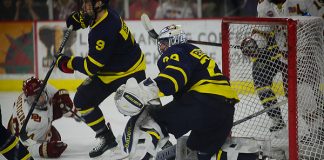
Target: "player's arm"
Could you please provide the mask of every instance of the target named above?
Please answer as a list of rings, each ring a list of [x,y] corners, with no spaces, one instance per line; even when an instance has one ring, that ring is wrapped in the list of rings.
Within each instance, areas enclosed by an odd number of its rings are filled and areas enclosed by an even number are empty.
[[[158,62],[161,63],[166,63],[161,66],[165,66],[162,68],[160,68],[160,72],[156,78],[154,80],[156,83],[158,87],[160,92],[160,96],[165,96],[172,95],[177,92],[186,85],[191,75],[191,71],[190,67],[193,67],[194,64],[191,63],[190,58],[188,53],[186,54],[181,53],[181,51],[175,52],[170,47],[167,52],[172,53],[170,54],[163,54],[166,55],[170,55],[168,56],[161,57],[162,60]]]
[[[78,71],[86,75],[91,76],[95,75],[107,64],[105,64],[110,57],[113,44],[113,40],[108,40],[107,37],[110,37],[105,34],[103,35],[99,35],[93,36],[93,37],[89,42],[89,52],[87,56],[85,57],[78,56],[74,57],[75,56],[68,57],[70,56],[61,55],[58,57],[57,64],[59,68],[62,72],[69,73],[73,73],[74,70]]]

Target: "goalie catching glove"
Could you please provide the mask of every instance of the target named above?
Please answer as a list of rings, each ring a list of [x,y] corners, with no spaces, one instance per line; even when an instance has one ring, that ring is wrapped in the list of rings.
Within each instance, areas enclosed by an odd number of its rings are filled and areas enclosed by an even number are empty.
[[[143,107],[148,104],[149,101],[158,98],[158,94],[159,90],[155,81],[149,78],[139,83],[137,82],[135,78],[131,78],[127,80],[126,84],[121,85],[117,90],[114,98],[116,106],[120,113],[127,116],[134,116],[140,113]]]

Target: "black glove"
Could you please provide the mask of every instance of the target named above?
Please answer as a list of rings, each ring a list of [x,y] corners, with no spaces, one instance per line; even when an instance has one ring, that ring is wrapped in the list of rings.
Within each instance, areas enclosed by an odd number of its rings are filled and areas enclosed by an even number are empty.
[[[69,27],[71,25],[73,26],[73,30],[75,31],[81,28],[83,28],[83,29],[88,27],[89,26],[90,18],[87,16],[86,16],[79,11],[79,12],[74,11],[67,19],[66,22],[67,27]]]
[[[67,63],[68,65],[68,63],[71,59],[72,58],[61,53],[56,56],[57,58],[57,62],[56,62],[58,67],[62,72],[67,73],[74,73],[74,70],[68,67]]]

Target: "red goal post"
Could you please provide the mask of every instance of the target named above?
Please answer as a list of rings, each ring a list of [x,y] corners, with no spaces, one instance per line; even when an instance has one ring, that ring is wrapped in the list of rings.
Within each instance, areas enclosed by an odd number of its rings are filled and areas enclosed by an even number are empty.
[[[279,107],[280,113],[278,110],[261,115],[234,127],[232,132],[233,136],[256,137],[264,139],[269,139],[274,150],[281,149],[289,153],[289,160],[306,159],[324,159],[324,102],[323,91],[324,73],[323,29],[324,23],[322,19],[318,17],[300,17],[278,18],[254,18],[231,17],[222,19],[222,67],[223,73],[229,77],[232,85],[239,94],[241,101],[236,107],[235,116],[236,121],[281,101],[288,99],[288,103]],[[273,124],[277,124],[272,122],[279,122],[280,116],[284,120],[277,123],[278,131],[269,131]],[[242,42],[248,40],[251,40],[251,45],[246,51]],[[285,126],[287,125],[288,135],[284,134]],[[241,49],[235,48],[230,46],[241,46]]]

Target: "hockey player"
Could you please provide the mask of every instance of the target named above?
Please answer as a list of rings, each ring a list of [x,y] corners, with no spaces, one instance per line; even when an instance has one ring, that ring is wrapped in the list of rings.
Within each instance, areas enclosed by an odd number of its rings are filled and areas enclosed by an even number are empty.
[[[296,15],[305,16],[310,15],[308,11],[308,3],[310,2],[303,0],[259,0],[258,2],[257,9],[258,17],[277,17],[298,16]]]
[[[21,143],[17,137],[13,135],[3,126],[2,122],[1,107],[0,109],[0,154],[2,154],[6,159],[13,160],[19,159],[28,160],[33,160],[33,157],[32,159],[31,155],[24,145]]]
[[[286,59],[286,53],[287,47],[285,39],[287,34],[278,27],[273,27],[260,30],[256,29],[253,30],[251,36],[254,39],[247,38],[242,41],[242,45],[253,44],[255,45],[254,51],[246,50],[242,49],[243,54],[247,55],[251,57],[253,62],[252,70],[252,74],[255,88],[257,92],[260,99],[261,103],[264,107],[269,107],[277,103],[277,98],[274,92],[271,87],[273,82],[272,82],[277,73],[281,71],[284,83],[284,89],[287,96],[287,63],[285,63],[280,59]],[[303,0],[259,0],[257,8],[258,13],[258,17],[281,17],[301,15],[309,15],[306,4],[308,4]],[[276,108],[266,112],[273,121],[273,123],[269,130],[271,132],[277,131],[282,129],[286,126],[284,121],[282,115],[280,108]],[[261,46],[256,43],[261,43],[265,45]],[[258,50],[258,47],[263,48]]]
[[[116,104],[120,112],[126,114],[134,114],[139,113],[143,106],[147,106],[150,116],[159,124],[163,131],[173,134],[176,139],[191,131],[186,145],[191,149],[197,151],[198,160],[208,160],[221,148],[230,132],[233,124],[234,106],[239,100],[238,96],[231,87],[227,78],[222,74],[214,60],[209,57],[199,48],[186,42],[187,40],[185,34],[179,25],[171,25],[162,29],[158,38],[158,49],[161,55],[158,61],[158,65],[160,72],[155,79],[147,79],[139,83],[133,83],[134,80],[128,80],[126,84],[121,86],[117,91],[124,93],[116,99]],[[173,94],[173,101],[163,106],[155,107],[157,105],[151,105],[152,99],[156,99],[162,96],[167,96]]]
[[[53,121],[58,119],[62,117],[71,117],[77,119],[70,111],[76,112],[76,110],[73,106],[72,100],[70,99],[68,91],[64,89],[56,90],[53,86],[47,85],[44,90],[43,90],[30,119],[27,124],[26,130],[28,137],[32,140],[24,143],[28,148],[33,157],[55,158],[59,157],[64,151],[68,145],[61,141],[61,137],[59,132],[57,130],[52,124]],[[8,123],[8,128],[12,134],[18,136],[22,126],[33,102],[41,88],[43,82],[37,78],[31,77],[23,82],[23,93],[19,95],[18,99],[14,103],[12,115]]]
[[[281,73],[283,80],[285,94],[287,95],[287,64],[282,61],[281,58],[287,58],[287,52],[280,50],[276,40],[276,36],[275,32],[261,31],[254,29],[251,36],[243,40],[241,46],[242,53],[250,58],[253,63],[252,68],[252,75],[255,89],[258,95],[262,105],[266,108],[276,104],[277,102],[277,98],[274,91],[272,90],[273,80],[277,73]],[[277,131],[282,129],[286,126],[282,116],[281,109],[279,108],[274,108],[267,112],[268,116],[273,120],[273,123],[269,130],[271,132]]]
[[[313,3],[307,3],[311,6],[308,6],[308,10],[311,15],[314,16],[322,17],[324,20],[324,0],[313,0]]]
[[[89,127],[96,132],[96,137],[101,141],[89,154],[90,157],[96,157],[102,155],[106,150],[118,146],[115,137],[110,127],[106,125],[105,119],[101,110],[98,105],[122,84],[126,83],[126,80],[131,77],[135,77],[139,81],[145,80],[145,69],[146,67],[144,55],[141,50],[123,19],[113,9],[108,6],[108,0],[83,0],[82,11],[74,12],[68,17],[66,22],[68,27],[72,25],[74,30],[90,27],[90,31],[88,37],[89,48],[88,55],[83,57],[66,56],[62,54],[58,55],[57,65],[62,72],[71,73],[75,70],[89,76],[78,88],[74,98],[74,103]]]

